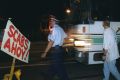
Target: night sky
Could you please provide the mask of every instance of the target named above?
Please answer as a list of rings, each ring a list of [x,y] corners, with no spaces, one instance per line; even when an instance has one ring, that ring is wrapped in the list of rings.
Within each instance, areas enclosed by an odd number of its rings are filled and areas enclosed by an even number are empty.
[[[20,31],[24,33],[25,34],[31,34],[37,30],[39,29],[41,19],[44,19],[43,16],[48,16],[46,15],[52,14],[54,15],[60,20],[65,18],[65,10],[68,5],[69,7],[69,2],[70,0],[1,0],[0,3],[0,19],[4,19],[5,20],[1,22],[0,26],[1,28],[5,28],[4,27],[3,25],[1,27],[1,24],[4,24],[2,23],[6,24],[6,22],[10,16],[12,19],[12,21],[16,27],[20,29]],[[92,15],[95,16],[103,17],[104,16],[110,16],[112,20],[115,20],[120,21],[120,9],[119,11],[120,4],[119,0],[88,0],[91,1],[92,7]],[[71,0],[71,2],[75,1],[73,0]]]
[[[19,21],[22,26],[21,22],[22,23],[23,23],[30,26],[36,23],[37,19],[38,21],[39,19],[42,15],[53,14],[57,14],[58,16],[58,13],[61,13],[60,16],[62,13],[63,12],[62,3],[63,3],[62,0],[51,0],[53,1],[49,0],[2,0],[2,2],[0,2],[0,16],[1,16],[5,19],[11,17],[12,17],[13,21],[19,23]]]

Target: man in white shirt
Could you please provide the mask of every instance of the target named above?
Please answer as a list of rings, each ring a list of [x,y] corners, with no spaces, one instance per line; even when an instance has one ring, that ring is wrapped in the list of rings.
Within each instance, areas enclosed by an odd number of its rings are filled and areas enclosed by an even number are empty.
[[[102,80],[109,80],[110,73],[118,80],[120,80],[120,75],[117,69],[116,64],[116,59],[120,58],[119,57],[119,53],[117,44],[116,35],[115,31],[110,28],[110,22],[108,20],[104,20],[103,23],[104,31],[104,35],[103,46],[105,59],[104,64],[104,70],[103,68],[104,75],[104,79]]]
[[[67,36],[63,29],[58,25],[56,23],[58,20],[54,17],[56,16],[51,15],[49,19],[49,24],[48,22],[49,26],[50,34],[48,36],[48,44],[45,50],[45,52],[41,55],[42,59],[43,57],[44,59],[49,51],[51,52],[49,53],[52,60],[53,61],[48,70],[48,76],[45,77],[48,77],[48,80],[54,80],[51,78],[55,75],[53,74],[57,74],[59,76],[60,80],[69,80],[68,76],[63,63],[63,56],[65,52],[63,48],[62,47],[64,40]]]

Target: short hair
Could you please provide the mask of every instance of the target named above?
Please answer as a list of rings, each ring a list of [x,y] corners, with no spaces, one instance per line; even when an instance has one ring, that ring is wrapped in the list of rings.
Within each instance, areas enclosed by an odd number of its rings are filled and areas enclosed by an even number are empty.
[[[110,21],[108,19],[104,19],[103,23],[104,22],[107,26],[110,26]]]

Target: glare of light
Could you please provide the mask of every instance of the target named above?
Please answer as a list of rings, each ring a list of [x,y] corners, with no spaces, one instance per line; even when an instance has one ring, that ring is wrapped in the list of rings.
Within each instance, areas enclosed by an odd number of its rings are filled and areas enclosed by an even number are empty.
[[[83,41],[76,41],[74,42],[75,46],[84,46],[85,42]]]
[[[71,13],[71,10],[70,9],[66,9],[66,13],[69,13],[67,14]]]
[[[73,42],[75,40],[72,38],[68,39]]]
[[[84,41],[74,41],[75,46],[90,46],[91,44],[92,43],[88,43]]]

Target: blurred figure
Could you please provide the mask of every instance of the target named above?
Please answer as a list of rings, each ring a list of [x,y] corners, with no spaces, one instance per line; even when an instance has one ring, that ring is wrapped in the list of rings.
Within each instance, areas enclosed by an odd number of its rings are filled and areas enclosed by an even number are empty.
[[[58,20],[54,17],[56,16],[50,15],[49,18],[49,23],[48,21],[49,26],[50,34],[49,32],[48,39],[48,44],[45,50],[45,52],[41,55],[42,59],[43,57],[44,59],[49,51],[50,57],[52,60],[53,61],[49,67],[48,72],[48,76],[45,77],[49,78],[46,80],[54,80],[52,79],[55,74],[57,74],[60,79],[61,80],[69,80],[68,76],[63,63],[63,56],[65,52],[63,48],[62,47],[64,40],[67,36],[63,29],[57,24]]]
[[[104,49],[104,69],[103,67],[104,79],[102,80],[109,80],[110,73],[118,80],[120,80],[120,75],[117,69],[116,64],[116,59],[120,58],[119,57],[118,46],[117,45],[116,34],[114,30],[110,28],[110,22],[107,20],[105,20],[103,21],[104,33],[103,47]]]
[[[3,80],[9,80],[10,76],[10,74],[5,74]]]
[[[16,69],[13,76],[12,75],[12,80],[21,80],[21,70],[20,69]],[[10,74],[5,74],[3,80],[10,80]]]
[[[20,79],[21,77],[21,69],[17,69],[16,71],[15,69],[13,80],[22,80]]]

